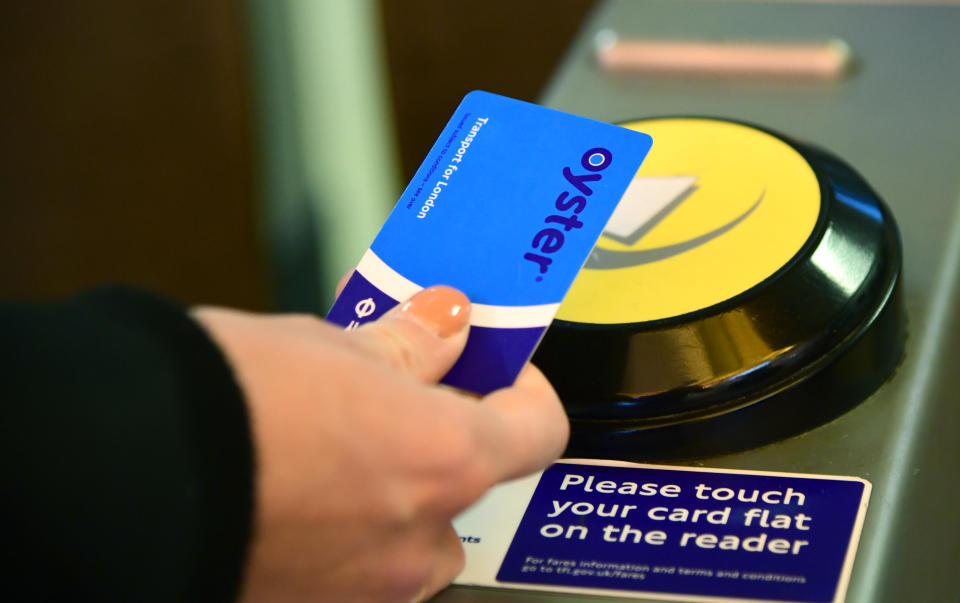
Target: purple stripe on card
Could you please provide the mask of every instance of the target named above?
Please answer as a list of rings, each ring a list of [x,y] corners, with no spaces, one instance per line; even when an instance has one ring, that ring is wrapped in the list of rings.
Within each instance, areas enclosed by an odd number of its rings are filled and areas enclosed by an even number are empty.
[[[357,271],[354,272],[328,314],[326,320],[350,330],[362,324],[375,320],[400,302],[385,294],[371,283]]]
[[[547,327],[511,328],[498,328],[471,326],[468,340],[462,355],[441,382],[454,387],[484,395],[498,389],[511,386]],[[399,303],[376,287],[356,270],[351,277],[326,318],[329,322],[342,326],[349,330],[377,319]]]
[[[495,328],[471,326],[468,341],[464,351],[457,362],[441,381],[445,384],[484,395],[498,389],[511,386],[547,327],[513,328]]]

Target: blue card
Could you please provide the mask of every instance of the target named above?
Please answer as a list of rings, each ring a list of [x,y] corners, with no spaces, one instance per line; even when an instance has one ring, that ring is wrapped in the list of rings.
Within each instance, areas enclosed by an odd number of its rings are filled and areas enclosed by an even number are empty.
[[[531,355],[652,144],[649,135],[481,91],[473,91],[465,97],[435,143],[328,314],[327,320],[350,330],[376,318],[421,289],[441,283],[462,290],[473,302],[469,337],[464,353],[442,382],[480,395],[511,385]]]

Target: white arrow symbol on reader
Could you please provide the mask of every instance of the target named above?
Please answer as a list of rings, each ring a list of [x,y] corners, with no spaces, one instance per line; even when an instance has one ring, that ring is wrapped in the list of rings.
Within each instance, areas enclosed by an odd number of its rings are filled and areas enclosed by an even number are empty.
[[[632,180],[607,224],[603,234],[621,243],[631,245],[641,238],[668,215],[697,189],[695,176],[670,176],[654,177],[638,177]]]

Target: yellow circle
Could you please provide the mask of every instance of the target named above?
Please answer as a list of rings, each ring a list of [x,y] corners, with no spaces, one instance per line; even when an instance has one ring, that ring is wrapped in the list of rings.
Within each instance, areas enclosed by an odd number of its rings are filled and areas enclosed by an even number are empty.
[[[562,304],[556,318],[569,321],[600,324],[643,322],[683,315],[718,304],[746,291],[767,279],[794,257],[814,231],[822,203],[818,179],[807,161],[790,145],[771,135],[742,124],[706,119],[652,119],[622,125],[652,135],[653,146],[592,254]]]

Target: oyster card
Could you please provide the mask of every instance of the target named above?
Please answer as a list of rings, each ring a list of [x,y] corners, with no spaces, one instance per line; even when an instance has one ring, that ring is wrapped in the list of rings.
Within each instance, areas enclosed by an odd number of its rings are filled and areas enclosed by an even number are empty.
[[[511,384],[532,354],[653,142],[646,134],[481,91],[471,92],[463,99],[327,315],[327,320],[350,330],[375,319],[423,288],[443,283],[461,290],[472,300],[469,338],[462,356],[441,382],[482,395]]]

